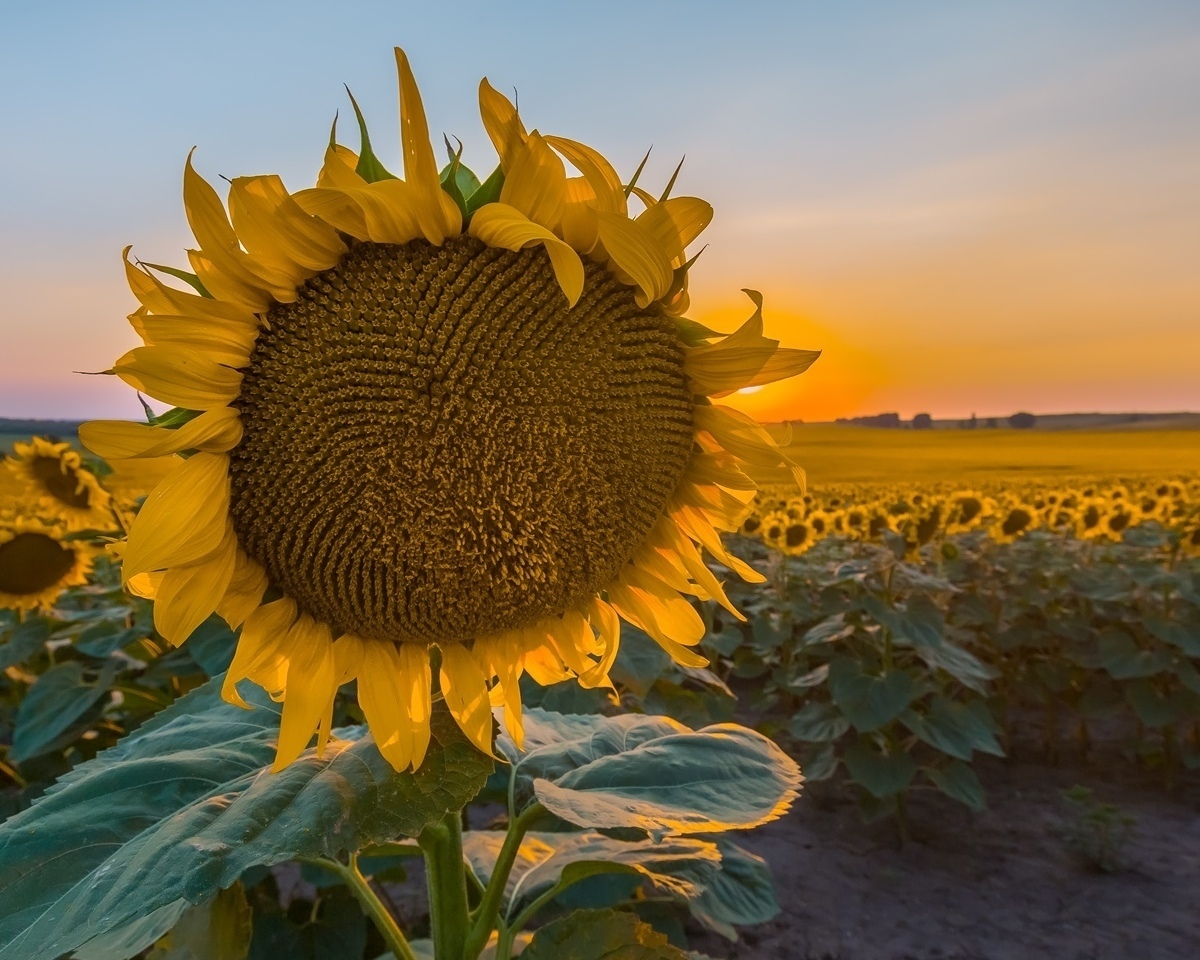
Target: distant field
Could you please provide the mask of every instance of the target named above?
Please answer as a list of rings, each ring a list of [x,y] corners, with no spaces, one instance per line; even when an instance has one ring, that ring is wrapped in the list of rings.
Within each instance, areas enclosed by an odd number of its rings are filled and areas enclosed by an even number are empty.
[[[989,478],[1170,475],[1200,473],[1200,430],[1058,430],[1052,431],[999,429],[915,431],[814,424],[795,426],[789,455],[806,469],[810,484],[885,481],[960,481],[965,484]]]

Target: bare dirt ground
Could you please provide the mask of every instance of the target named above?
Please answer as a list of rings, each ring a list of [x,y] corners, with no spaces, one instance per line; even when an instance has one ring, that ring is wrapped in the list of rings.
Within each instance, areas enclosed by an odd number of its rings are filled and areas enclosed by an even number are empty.
[[[783,820],[749,833],[738,841],[770,862],[783,913],[769,924],[745,930],[737,945],[710,934],[693,938],[693,946],[716,958],[744,960],[975,960],[1192,960],[1200,955],[1200,785],[1192,780],[1168,794],[1151,773],[1122,764],[1081,766],[995,761],[976,766],[988,793],[989,809],[977,815],[939,794],[920,793],[910,799],[910,840],[900,850],[894,823],[863,824],[846,789],[833,782],[812,786]],[[1079,783],[1094,789],[1097,799],[1113,803],[1138,819],[1124,850],[1127,868],[1112,874],[1092,873],[1070,852],[1062,836],[1073,816],[1059,791]]]

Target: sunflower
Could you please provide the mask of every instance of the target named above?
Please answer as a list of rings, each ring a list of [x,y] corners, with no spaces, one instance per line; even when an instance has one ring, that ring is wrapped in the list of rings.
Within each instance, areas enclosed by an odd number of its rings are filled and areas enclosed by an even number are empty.
[[[990,538],[997,543],[1011,543],[1035,526],[1038,519],[1038,512],[1031,504],[1013,504],[999,511],[989,531]]]
[[[785,532],[790,522],[785,512],[779,511],[774,511],[764,516],[760,529],[760,535],[762,540],[767,546],[779,549],[783,548]]]
[[[98,478],[83,463],[81,455],[66,442],[55,442],[35,436],[28,443],[14,443],[14,456],[6,464],[40,505],[71,530],[96,529],[107,530],[113,527],[114,520],[111,510],[111,496],[100,484]]]
[[[989,515],[995,508],[995,504],[977,491],[957,491],[948,498],[945,528],[948,535],[969,532],[987,521]]]
[[[797,556],[807,551],[816,542],[809,524],[801,520],[790,520],[784,530],[782,540],[782,548],[788,555]]]
[[[34,518],[10,518],[0,522],[0,608],[27,611],[49,609],[65,588],[85,584],[92,565],[91,555],[83,542],[63,540],[63,529]]]
[[[315,187],[291,194],[274,175],[233,178],[226,202],[186,161],[183,203],[198,246],[189,252],[194,291],[179,289],[126,259],[127,278],[141,306],[129,319],[146,344],[119,358],[111,372],[174,409],[165,423],[92,422],[80,431],[86,446],[108,459],[191,454],[147,497],[122,549],[124,579],[156,597],[155,624],[168,641],[182,643],[213,610],[242,631],[223,695],[242,704],[237,684],[248,678],[284,701],[275,770],[329,738],[335,692],[350,679],[379,748],[396,769],[417,768],[426,753],[434,688],[471,741],[490,754],[493,704],[517,743],[523,740],[519,680],[525,673],[544,685],[576,676],[586,687],[608,685],[622,618],[646,632],[683,665],[698,666],[703,622],[684,594],[717,601],[738,616],[701,551],[750,582],[764,578],[720,543],[749,514],[757,486],[744,471],[800,484],[803,475],[755,420],[711,400],[801,373],[819,354],[783,348],[763,335],[761,304],[736,332],[723,336],[687,319],[687,248],[710,221],[712,207],[698,198],[655,196],[621,179],[601,153],[573,140],[528,130],[513,104],[483,80],[479,89],[483,124],[499,155],[499,168],[481,183],[455,153],[439,173],[408,58],[397,48],[403,180],[388,172],[372,150],[364,123],[358,154],[332,140]]]

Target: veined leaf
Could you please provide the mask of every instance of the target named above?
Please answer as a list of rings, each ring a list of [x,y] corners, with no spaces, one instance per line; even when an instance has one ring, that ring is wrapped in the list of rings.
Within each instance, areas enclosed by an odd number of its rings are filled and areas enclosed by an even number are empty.
[[[168,707],[119,744],[66,775],[33,806],[0,826],[0,945],[0,960],[60,955],[182,900],[199,904],[230,885],[251,865],[269,865],[300,857],[327,858],[374,843],[415,835],[450,809],[458,809],[481,788],[492,764],[466,741],[448,715],[438,710],[429,754],[417,774],[397,774],[382,757],[363,727],[341,729],[321,759],[311,751],[276,775],[270,773],[282,709],[257,688],[245,690],[251,711],[231,706],[220,699],[221,678],[217,678]]]
[[[906,753],[883,754],[868,738],[862,738],[845,752],[843,761],[852,778],[877,799],[884,799],[903,792],[909,785],[917,769],[917,763]]]
[[[20,763],[62,747],[73,739],[78,727],[95,719],[103,707],[102,701],[108,697],[117,668],[115,662],[106,664],[100,675],[94,681],[85,679],[83,665],[77,660],[53,666],[39,677],[26,694],[17,712],[10,754],[11,760]]]
[[[830,663],[829,688],[834,701],[854,727],[860,732],[873,731],[896,719],[920,693],[919,686],[909,674],[901,670],[893,670],[879,676],[862,673],[858,663],[847,657],[838,657]]]
[[[521,956],[525,960],[687,960],[687,955],[669,943],[667,937],[631,913],[612,910],[579,910],[540,927]]]
[[[582,827],[600,829],[628,827],[647,831],[653,837],[744,829],[775,819],[786,811],[798,793],[801,778],[798,766],[765,736],[734,724],[718,724],[695,731],[667,718],[630,716],[568,716],[530,710],[525,721],[528,753],[521,755],[506,736],[500,737],[499,749],[514,761],[517,797],[528,797],[528,791],[554,815]]]

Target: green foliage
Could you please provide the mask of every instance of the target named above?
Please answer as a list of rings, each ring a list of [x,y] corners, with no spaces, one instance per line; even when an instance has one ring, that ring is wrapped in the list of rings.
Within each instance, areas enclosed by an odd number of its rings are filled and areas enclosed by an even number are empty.
[[[526,960],[686,960],[686,953],[670,945],[666,937],[630,913],[611,910],[579,910],[539,928],[529,945],[521,955]]]
[[[1125,848],[1137,819],[1113,804],[1098,801],[1091,789],[1078,785],[1061,792],[1070,809],[1071,817],[1064,834],[1068,848],[1091,870],[1106,873],[1116,872],[1126,866]]]
[[[279,724],[279,706],[262,692],[247,690],[253,710],[243,710],[222,702],[216,679],[164,711],[112,749],[64,776],[37,804],[0,827],[0,893],[7,907],[0,924],[0,958],[61,954],[161,909],[202,902],[234,883],[248,868],[302,858],[334,858],[368,844],[414,836],[449,810],[459,808],[479,791],[491,764],[469,745],[445,714],[438,712],[429,756],[417,774],[395,774],[362,727],[342,728],[321,759],[312,752],[277,774],[268,774]]]

